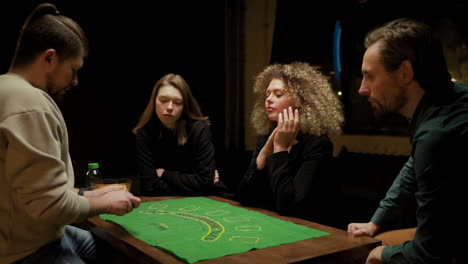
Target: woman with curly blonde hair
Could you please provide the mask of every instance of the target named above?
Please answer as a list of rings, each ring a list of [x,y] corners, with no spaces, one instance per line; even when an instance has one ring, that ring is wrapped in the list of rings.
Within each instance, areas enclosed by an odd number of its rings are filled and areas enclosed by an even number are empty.
[[[336,198],[332,180],[329,176],[333,150],[333,145],[328,135],[340,133],[344,119],[341,104],[333,92],[326,78],[306,63],[296,62],[289,64],[275,64],[267,67],[255,78],[254,91],[257,96],[252,115],[252,123],[258,134],[256,149],[253,154],[251,164],[240,184],[235,198],[245,205],[260,207],[276,211],[281,214],[290,215],[328,224],[333,224],[326,210],[335,210],[326,201],[331,201]]]

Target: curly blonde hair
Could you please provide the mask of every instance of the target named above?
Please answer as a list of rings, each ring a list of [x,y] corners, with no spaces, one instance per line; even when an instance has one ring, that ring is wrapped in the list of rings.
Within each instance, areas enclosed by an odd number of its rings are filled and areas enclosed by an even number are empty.
[[[293,98],[294,106],[299,109],[301,128],[301,132],[306,134],[319,135],[325,134],[329,135],[341,133],[344,120],[342,104],[332,90],[326,78],[307,63],[298,62],[294,62],[289,64],[274,64],[267,67],[255,78],[254,91],[256,98],[251,117],[251,121],[258,134],[263,135],[269,134],[276,126],[276,122],[269,120],[265,106],[265,92],[270,83],[274,79],[279,79],[283,81],[287,93]]]

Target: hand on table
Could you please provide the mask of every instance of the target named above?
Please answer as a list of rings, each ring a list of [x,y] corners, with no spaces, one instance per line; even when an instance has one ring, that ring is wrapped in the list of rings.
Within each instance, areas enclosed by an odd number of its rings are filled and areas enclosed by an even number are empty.
[[[141,202],[140,198],[134,196],[129,192],[124,189],[123,190],[113,191],[107,193],[102,196],[107,200],[109,205],[106,213],[111,214],[122,216],[130,212],[135,208],[138,208]]]
[[[215,184],[219,182],[219,174],[218,170],[215,170],[215,176],[213,182],[213,184]],[[156,171],[157,176],[158,176],[160,179],[163,173],[164,173],[164,169],[160,168],[159,167]]]
[[[375,248],[370,252],[366,261],[366,264],[382,264],[382,253],[385,246],[379,246]]]
[[[109,192],[114,191],[118,191],[124,189],[125,189],[122,185],[114,184],[102,188],[91,190],[85,191],[83,194],[83,196],[88,197],[92,197],[101,196]]]
[[[369,223],[352,223],[348,225],[348,230],[346,230],[354,236],[352,237],[367,236],[372,237],[375,235],[379,228],[379,226],[378,226],[372,222],[367,222]]]

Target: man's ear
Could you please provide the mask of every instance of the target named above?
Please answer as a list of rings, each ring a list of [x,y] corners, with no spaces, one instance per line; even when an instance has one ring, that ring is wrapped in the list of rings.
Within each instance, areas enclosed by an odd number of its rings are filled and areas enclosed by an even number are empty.
[[[409,85],[410,82],[413,81],[414,77],[414,71],[411,62],[408,60],[404,60],[400,65],[400,66],[397,71],[398,71],[398,81],[403,85]]]
[[[47,50],[43,52],[40,56],[41,61],[46,70],[49,71],[54,68],[58,61],[57,53],[56,53],[55,49],[47,49]]]

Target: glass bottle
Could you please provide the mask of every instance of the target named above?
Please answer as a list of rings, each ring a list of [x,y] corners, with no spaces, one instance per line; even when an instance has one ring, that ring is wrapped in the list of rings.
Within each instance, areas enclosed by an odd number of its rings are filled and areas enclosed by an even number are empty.
[[[95,189],[97,185],[102,183],[102,175],[100,171],[99,170],[99,163],[88,163],[88,170],[86,174],[86,185],[88,188]]]

